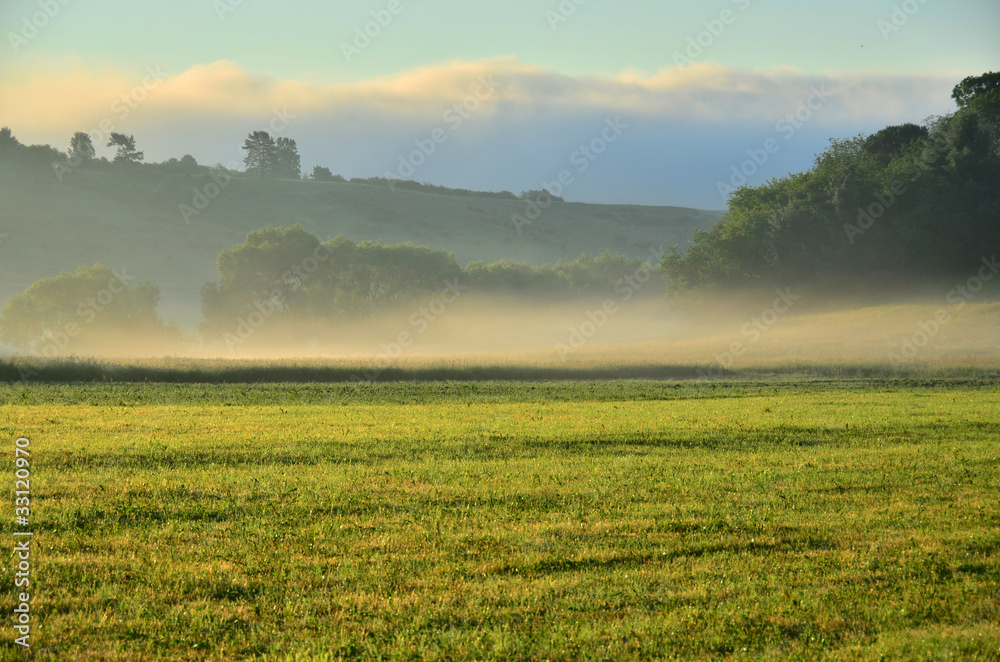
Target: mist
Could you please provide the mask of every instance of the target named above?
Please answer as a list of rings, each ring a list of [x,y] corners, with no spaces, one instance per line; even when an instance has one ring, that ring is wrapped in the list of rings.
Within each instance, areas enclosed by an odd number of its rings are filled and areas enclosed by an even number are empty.
[[[227,340],[209,344],[190,331],[182,342],[164,342],[130,333],[94,333],[75,343],[72,352],[50,358],[89,358],[178,367],[204,365],[264,365],[276,362],[286,365],[329,366],[348,369],[350,381],[378,381],[385,371],[459,368],[594,371],[688,366],[698,378],[724,377],[745,369],[882,366],[895,369],[964,367],[993,368],[1000,366],[1000,308],[995,289],[968,300],[953,293],[926,292],[888,303],[884,297],[865,297],[854,301],[786,289],[782,291],[722,293],[694,302],[670,302],[663,298],[638,297],[629,301],[606,297],[558,303],[534,303],[468,294],[445,306],[429,301],[401,305],[370,318],[333,324],[317,320],[266,320],[258,326],[235,324]]]

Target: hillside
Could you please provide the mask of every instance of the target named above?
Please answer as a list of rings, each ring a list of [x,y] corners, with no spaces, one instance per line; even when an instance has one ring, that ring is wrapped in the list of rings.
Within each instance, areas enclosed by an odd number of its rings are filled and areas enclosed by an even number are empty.
[[[696,229],[707,229],[722,217],[722,212],[666,207],[554,203],[519,234],[511,219],[512,214],[525,215],[526,202],[417,192],[363,184],[235,178],[188,223],[181,215],[180,205],[194,206],[195,190],[215,193],[208,176],[165,174],[152,168],[72,171],[60,182],[50,169],[25,170],[0,162],[0,301],[5,301],[36,280],[97,261],[158,285],[162,291],[161,316],[188,326],[200,319],[200,287],[216,277],[215,260],[220,250],[241,243],[248,232],[267,226],[299,223],[322,240],[341,234],[354,241],[408,242],[453,251],[460,262],[508,260],[538,265],[611,249],[628,257],[646,257],[659,246],[686,245]]]

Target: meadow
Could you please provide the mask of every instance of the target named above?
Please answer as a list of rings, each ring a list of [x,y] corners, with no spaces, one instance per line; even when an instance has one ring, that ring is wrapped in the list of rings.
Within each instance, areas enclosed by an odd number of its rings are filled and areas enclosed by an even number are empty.
[[[9,447],[11,497],[15,437],[31,439],[34,602],[33,652],[37,660],[235,660],[286,661],[360,659],[737,659],[741,660],[1000,659],[1000,378],[986,369],[937,374],[827,378],[791,375],[722,380],[488,381],[349,383],[183,383],[82,381],[71,384],[0,383],[0,424]],[[14,560],[4,555],[0,609],[12,613]],[[2,659],[24,659],[8,624],[0,648]],[[3,517],[4,538],[10,541],[14,518]]]

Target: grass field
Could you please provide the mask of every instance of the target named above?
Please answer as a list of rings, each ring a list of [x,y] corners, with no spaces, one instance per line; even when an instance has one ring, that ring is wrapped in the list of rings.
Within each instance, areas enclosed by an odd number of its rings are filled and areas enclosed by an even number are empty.
[[[36,660],[633,659],[1000,659],[1000,380],[982,375],[959,379],[651,382],[643,381],[332,384],[0,384],[0,423],[9,446],[11,497],[15,437],[31,438],[34,650]],[[8,553],[2,571],[4,613],[12,614],[14,565]],[[0,649],[3,659],[21,659],[8,624]],[[5,537],[10,542],[13,517],[3,517]]]

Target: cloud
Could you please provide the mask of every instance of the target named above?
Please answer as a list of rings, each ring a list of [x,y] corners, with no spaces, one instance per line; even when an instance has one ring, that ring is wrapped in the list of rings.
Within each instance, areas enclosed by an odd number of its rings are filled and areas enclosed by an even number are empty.
[[[952,110],[950,90],[963,74],[894,75],[842,71],[810,77],[791,67],[748,70],[703,63],[651,72],[628,70],[612,76],[570,76],[509,58],[443,63],[357,83],[324,85],[251,72],[228,60],[199,65],[178,73],[160,72],[155,64],[138,74],[74,61],[46,61],[32,69],[0,70],[0,125],[10,125],[20,140],[65,148],[73,131],[88,131],[98,137],[112,130],[134,133],[149,162],[191,154],[203,163],[223,163],[237,168],[243,159],[242,142],[248,131],[263,129],[278,132],[271,118],[291,116],[281,134],[297,139],[305,170],[318,163],[348,177],[400,173],[403,160],[426,162],[406,177],[451,186],[489,190],[537,188],[574,164],[571,156],[601,133],[607,119],[619,117],[629,125],[628,133],[584,172],[573,170],[576,182],[567,199],[722,208],[716,182],[728,179],[731,167],[748,159],[747,150],[758,148],[768,139],[778,139],[782,149],[751,178],[751,183],[807,169],[831,137],[845,138],[904,122],[915,122]],[[799,110],[809,117],[792,136],[785,118]],[[499,85],[482,100],[473,96],[486,80]],[[476,109],[460,123],[456,121],[455,103]],[[432,157],[410,156],[430,144],[435,148]],[[435,130],[444,130],[441,144],[427,142]],[[98,144],[98,154],[110,155],[110,150]],[[817,92],[827,100],[817,105]],[[803,106],[812,97],[814,109]]]
[[[898,76],[847,72],[810,77],[789,66],[750,71],[701,62],[682,69],[672,67],[651,73],[626,71],[616,76],[567,76],[507,57],[470,62],[458,61],[406,71],[395,75],[352,84],[322,85],[249,72],[230,60],[201,64],[171,76],[153,65],[147,70],[166,77],[144,92],[141,88],[150,75],[130,76],[114,69],[89,67],[81,63],[51,63],[32,69],[0,72],[0,118],[18,131],[50,133],[78,130],[107,118],[148,123],[184,117],[267,117],[278,107],[298,114],[339,114],[345,111],[370,111],[416,122],[440,116],[447,108],[471,95],[484,79],[500,83],[491,112],[592,111],[658,118],[663,121],[695,121],[711,123],[774,122],[799,107],[818,88],[831,98],[818,118],[820,123],[841,124],[876,118],[886,123],[918,120],[950,109],[948,93],[958,79],[941,75]],[[123,99],[130,112],[122,113]]]

